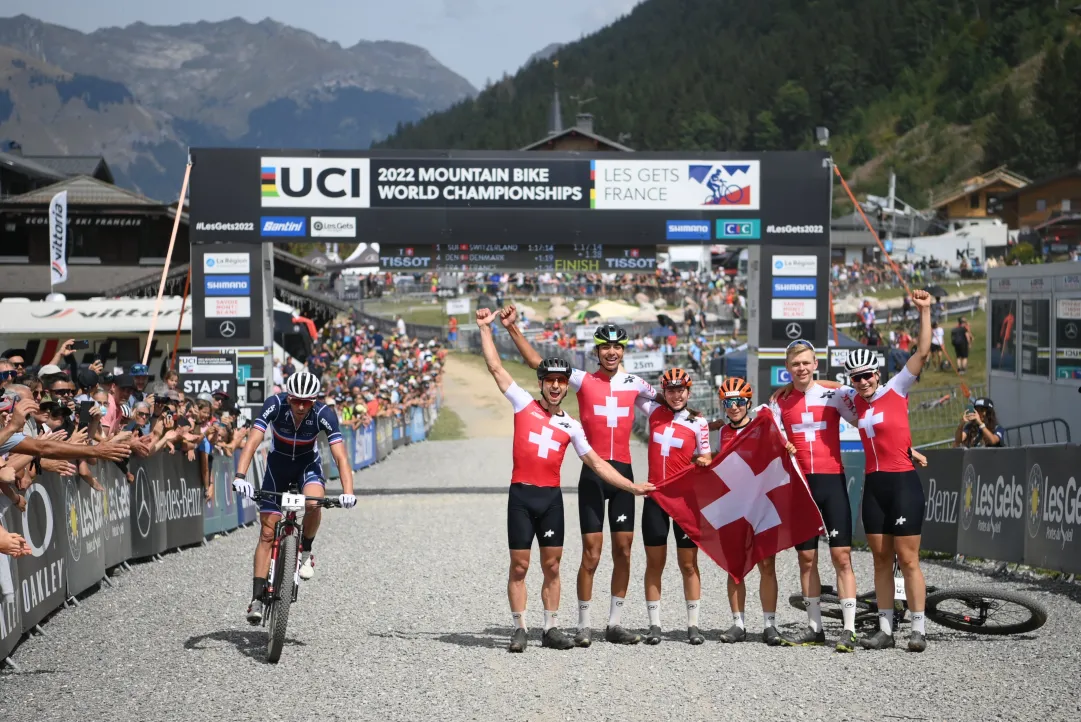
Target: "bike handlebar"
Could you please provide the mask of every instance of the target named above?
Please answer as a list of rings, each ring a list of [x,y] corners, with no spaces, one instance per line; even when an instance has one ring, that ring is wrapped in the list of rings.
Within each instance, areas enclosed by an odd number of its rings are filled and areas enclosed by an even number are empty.
[[[315,502],[324,508],[341,508],[340,496],[326,497],[304,496],[306,502]],[[277,492],[256,490],[253,500],[273,500],[273,498],[279,498],[284,494]]]

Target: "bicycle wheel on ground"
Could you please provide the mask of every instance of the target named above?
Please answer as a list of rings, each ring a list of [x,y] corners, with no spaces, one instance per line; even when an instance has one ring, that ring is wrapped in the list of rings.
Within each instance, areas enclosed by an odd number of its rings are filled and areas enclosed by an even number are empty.
[[[275,585],[277,599],[270,601],[271,607],[269,614],[267,654],[269,662],[276,663],[280,658],[285,641],[289,614],[294,591],[298,546],[298,536],[294,533],[281,539],[276,573],[277,579]]]
[[[843,620],[843,615],[839,597],[835,594],[824,591],[820,594],[820,605],[822,617]],[[806,611],[806,605],[802,594],[794,594],[789,597],[790,606],[801,611]],[[870,604],[862,599],[857,598],[856,603],[857,616],[871,610]]]
[[[976,588],[962,588],[938,591],[926,597],[926,617],[938,624],[953,629],[981,634],[1002,635],[1018,634],[1035,630],[1043,626],[1047,618],[1047,613],[1044,607],[1030,597],[1007,590],[991,590]]]

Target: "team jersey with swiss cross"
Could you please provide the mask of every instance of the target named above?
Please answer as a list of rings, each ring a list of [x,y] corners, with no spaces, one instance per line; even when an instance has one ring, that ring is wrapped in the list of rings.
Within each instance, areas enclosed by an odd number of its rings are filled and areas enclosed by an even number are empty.
[[[691,466],[694,456],[711,453],[708,422],[701,416],[691,420],[686,409],[674,413],[667,405],[639,398],[636,404],[648,418],[648,483],[658,484]]]
[[[580,458],[592,451],[580,423],[565,412],[557,416],[549,415],[531,395],[516,384],[512,384],[504,394],[511,403],[514,410],[513,470],[511,482],[543,487],[560,487],[560,469],[569,443],[573,445]]]
[[[316,437],[321,431],[325,433],[329,445],[341,444],[343,440],[336,413],[322,402],[316,401],[306,416],[297,423],[288,402],[288,394],[283,392],[270,397],[266,401],[261,413],[253,422],[253,427],[265,434],[269,428],[271,432],[271,451],[289,455],[293,457],[316,451]]]
[[[576,392],[582,424],[587,438],[602,459],[627,463],[631,463],[630,440],[634,418],[633,407],[639,397],[651,402],[656,396],[656,392],[651,385],[639,377],[629,373],[617,373],[609,380],[598,372],[588,373],[574,368],[570,378],[570,387]]]
[[[770,402],[770,409],[782,428],[782,435],[796,447],[796,460],[804,474],[832,474],[843,473],[841,455],[839,422],[842,418],[849,423],[855,424],[855,413],[850,394],[843,389],[828,389],[813,382],[806,392],[793,389],[787,397]]]
[[[908,453],[911,446],[911,435],[908,414],[908,393],[917,378],[910,371],[905,366],[884,385],[879,387],[869,401],[860,396],[850,387],[842,388],[854,400],[858,427],[865,454],[865,473],[878,472],[903,472],[915,469]]]
[[[726,423],[719,429],[719,439],[720,453],[724,453],[726,450],[747,427],[749,424],[742,427],[736,428]]]

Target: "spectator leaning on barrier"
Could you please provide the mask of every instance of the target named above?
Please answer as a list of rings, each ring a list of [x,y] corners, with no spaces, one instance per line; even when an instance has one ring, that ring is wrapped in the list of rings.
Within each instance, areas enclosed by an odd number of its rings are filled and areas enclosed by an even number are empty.
[[[963,415],[960,423],[955,433],[955,447],[965,448],[988,447],[1005,447],[1005,433],[1003,427],[999,424],[992,400],[986,397],[980,397],[975,399]]]

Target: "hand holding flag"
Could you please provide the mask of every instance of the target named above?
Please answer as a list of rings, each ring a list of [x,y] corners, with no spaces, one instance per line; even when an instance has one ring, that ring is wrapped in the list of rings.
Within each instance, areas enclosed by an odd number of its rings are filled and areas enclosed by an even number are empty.
[[[805,480],[786,448],[786,444],[769,409],[761,407],[756,417],[734,441],[705,468],[692,467],[660,485],[651,496],[701,549],[737,580],[741,580],[759,561],[820,534],[824,529],[824,523]]]

